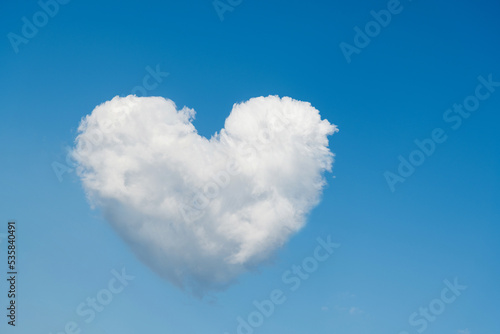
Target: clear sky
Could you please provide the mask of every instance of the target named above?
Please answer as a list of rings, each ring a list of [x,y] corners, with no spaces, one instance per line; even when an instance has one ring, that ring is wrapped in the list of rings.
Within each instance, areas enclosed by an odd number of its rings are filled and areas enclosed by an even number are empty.
[[[382,1],[220,1],[218,13],[211,1],[61,1],[57,8],[45,6],[35,2],[1,1],[0,98],[2,102],[0,122],[0,263],[0,332],[5,333],[146,333],[238,333],[238,317],[260,326],[240,326],[240,333],[394,334],[406,333],[474,334],[499,332],[500,178],[500,152],[498,126],[500,121],[499,4],[495,1]],[[90,209],[76,173],[69,171],[58,176],[53,162],[66,166],[66,152],[73,144],[81,118],[102,102],[134,93],[165,97],[196,110],[195,127],[207,138],[221,129],[234,103],[272,94],[309,102],[341,130],[330,138],[330,147],[336,156],[321,203],[310,213],[307,225],[279,251],[271,263],[244,275],[226,290],[197,299],[159,277],[140,261],[103,218],[100,211]],[[8,219],[18,220],[18,299],[17,328],[6,325],[6,228]],[[295,289],[281,277],[313,254],[319,239],[329,237],[340,246]],[[247,319],[257,309],[253,302],[270,298],[272,290],[281,290],[284,296],[269,317]],[[88,307],[76,309],[89,298],[109,298],[113,299],[92,317]],[[134,278],[121,288],[114,276],[123,269]],[[157,69],[163,73],[154,80],[145,78]],[[415,141],[427,143],[421,154]],[[456,277],[461,287],[450,290]],[[371,13],[385,10],[391,17]],[[52,15],[40,14],[44,6]],[[381,22],[373,25],[376,15]]]

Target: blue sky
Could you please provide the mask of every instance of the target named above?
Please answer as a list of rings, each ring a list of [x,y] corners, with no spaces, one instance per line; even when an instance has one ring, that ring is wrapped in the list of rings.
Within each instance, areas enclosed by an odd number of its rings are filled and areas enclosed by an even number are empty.
[[[498,321],[500,233],[499,187],[500,151],[498,129],[500,102],[500,87],[490,93],[456,130],[442,117],[448,109],[474,95],[480,76],[500,82],[499,5],[493,1],[458,2],[400,1],[400,10],[348,63],[339,46],[343,42],[354,45],[356,25],[362,29],[374,19],[370,12],[388,9],[388,1],[282,2],[245,0],[219,17],[211,1],[74,1],[64,4],[32,38],[14,48],[7,35],[12,32],[22,37],[23,17],[30,19],[42,8],[35,2],[2,1],[0,27],[4,39],[0,46],[0,96],[2,103],[0,127],[0,218],[4,230],[9,219],[18,220],[19,272],[18,329],[9,328],[2,313],[1,332],[60,333],[69,322],[76,322],[83,333],[142,333],[144,329],[166,333],[237,333],[238,317],[247,318],[255,309],[252,301],[268,299],[272,290],[281,289],[287,297],[254,333],[330,333],[357,334],[416,333],[423,327],[409,324],[409,316],[440,298],[447,279],[468,287],[426,327],[424,333],[494,333],[500,330]],[[194,123],[200,134],[208,137],[220,130],[234,103],[258,96],[279,95],[309,102],[341,130],[329,140],[336,160],[321,202],[309,215],[308,224],[279,251],[272,263],[246,275],[228,289],[199,300],[167,283],[142,264],[96,210],[90,208],[75,172],[65,173],[60,181],[52,168],[54,162],[64,164],[67,150],[73,143],[80,120],[97,105],[118,95],[125,96],[142,84],[148,69],[158,67],[168,74],[146,95],[162,96],[198,111]],[[282,274],[312,254],[319,238],[329,236],[342,245],[294,292],[282,279]],[[400,155],[406,160],[417,147],[414,141],[428,139],[437,127],[447,136],[414,172],[391,190],[384,173],[397,173]],[[81,303],[97,295],[122,268],[135,277],[89,324],[74,311]],[[6,242],[3,238],[0,247],[4,263]],[[1,279],[0,289],[7,290],[5,279]],[[1,292],[2,311],[7,300]]]

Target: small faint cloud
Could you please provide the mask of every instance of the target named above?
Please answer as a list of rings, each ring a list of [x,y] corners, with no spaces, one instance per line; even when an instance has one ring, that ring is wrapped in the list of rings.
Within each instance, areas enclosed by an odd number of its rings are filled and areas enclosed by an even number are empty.
[[[466,329],[458,330],[458,334],[470,334],[470,331],[467,327]]]
[[[321,311],[325,312],[329,310],[329,307],[325,306],[324,305],[321,309]]]
[[[356,296],[356,295],[348,291],[347,291],[340,293],[340,298],[343,299],[348,299],[355,298]]]
[[[365,313],[359,308],[357,307],[352,306],[354,307],[349,308],[349,314],[352,315],[356,315]]]
[[[340,293],[339,294],[339,302],[340,302],[345,306],[335,305],[333,309],[339,313],[348,314],[352,316],[357,315],[365,314],[365,313],[361,308],[354,306],[351,305],[355,303],[354,299],[356,299],[356,295],[352,293],[349,291],[344,291]],[[350,304],[351,306],[348,305]]]
[[[364,314],[364,311],[361,309],[355,306],[345,307],[336,305],[334,308],[334,309],[340,313],[346,313],[353,316],[355,315],[359,315]]]

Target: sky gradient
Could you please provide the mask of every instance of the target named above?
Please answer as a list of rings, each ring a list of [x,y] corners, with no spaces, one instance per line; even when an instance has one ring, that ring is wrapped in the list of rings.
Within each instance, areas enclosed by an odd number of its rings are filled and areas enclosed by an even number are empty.
[[[321,2],[223,1],[232,8],[220,17],[211,1],[72,1],[60,6],[32,38],[23,37],[23,16],[33,23],[33,16],[43,8],[36,2],[2,1],[0,27],[4,39],[0,46],[0,98],[3,103],[0,121],[0,225],[4,234],[9,218],[18,221],[19,296],[18,327],[9,329],[2,310],[0,328],[1,333],[60,333],[72,321],[85,333],[141,333],[146,330],[165,333],[237,333],[238,317],[246,319],[256,308],[252,302],[269,299],[273,290],[282,290],[286,298],[254,333],[381,334],[417,333],[424,325],[411,325],[409,318],[441,297],[447,281],[467,286],[422,332],[460,334],[498,333],[500,231],[500,152],[499,137],[500,83],[499,4],[494,1],[402,1],[397,8],[392,1]],[[336,159],[320,204],[310,213],[307,225],[290,240],[269,264],[244,275],[227,290],[197,299],[158,277],[138,259],[97,210],[91,210],[75,172],[55,173],[54,163],[71,168],[66,159],[68,149],[73,146],[80,120],[102,102],[133,93],[165,97],[197,111],[194,123],[199,133],[208,138],[222,128],[234,104],[259,96],[278,95],[309,102],[340,131],[330,137],[330,147]],[[281,277],[314,253],[320,237],[341,245],[293,290]],[[110,282],[123,267],[133,277],[91,321],[75,312],[81,303],[110,287]],[[433,137],[434,130],[443,130],[431,154],[415,155],[425,159],[405,176],[398,174],[401,157],[407,162],[419,143]],[[391,22],[356,47],[357,26],[363,32],[375,13],[392,7]],[[481,97],[472,112],[453,112],[454,104],[474,103],[478,90]],[[358,50],[348,60],[339,45],[346,42]],[[6,241],[0,233],[0,262],[6,261]],[[387,181],[387,171],[405,179],[391,186]],[[4,311],[6,282],[0,280],[0,302]],[[13,48],[10,32],[27,40]],[[460,115],[460,126],[448,117]]]

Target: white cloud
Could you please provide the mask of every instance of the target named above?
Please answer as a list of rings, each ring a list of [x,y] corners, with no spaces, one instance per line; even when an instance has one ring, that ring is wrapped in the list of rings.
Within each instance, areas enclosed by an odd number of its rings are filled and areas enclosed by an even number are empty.
[[[363,310],[359,308],[354,306],[346,307],[336,305],[334,308],[336,310],[341,313],[347,313],[352,316],[355,315],[365,314]]]
[[[362,314],[363,312],[362,310],[357,307],[353,307],[355,306],[349,308],[349,314],[351,315]]]
[[[105,217],[119,234],[128,242],[139,258],[159,274],[182,288],[187,288],[198,294],[214,289],[222,289],[235,280],[237,276],[265,261],[296,232],[304,226],[306,213],[318,204],[325,181],[322,174],[331,170],[333,155],[328,148],[328,136],[336,131],[336,127],[320,117],[319,112],[308,103],[274,96],[255,98],[240,104],[235,104],[221,131],[208,139],[198,135],[191,121],[195,114],[194,110],[185,107],[178,111],[173,101],[158,97],[143,97],[129,96],[124,98],[118,97],[96,107],[93,112],[82,120],[73,153],[85,191],[92,205],[101,208]]]

